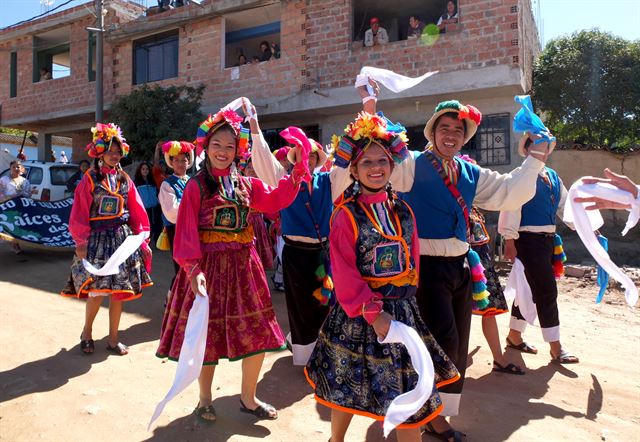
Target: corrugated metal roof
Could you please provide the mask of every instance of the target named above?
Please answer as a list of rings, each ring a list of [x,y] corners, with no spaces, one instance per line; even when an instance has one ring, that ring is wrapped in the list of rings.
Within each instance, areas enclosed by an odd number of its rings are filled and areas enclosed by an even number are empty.
[[[4,133],[0,133],[0,142],[18,145],[22,145],[23,136]],[[59,146],[72,146],[72,139],[69,137],[55,136],[55,134],[52,138],[52,144]],[[37,147],[37,143],[33,142],[30,137],[26,137],[24,145],[26,146]],[[33,134],[37,137],[37,133]]]

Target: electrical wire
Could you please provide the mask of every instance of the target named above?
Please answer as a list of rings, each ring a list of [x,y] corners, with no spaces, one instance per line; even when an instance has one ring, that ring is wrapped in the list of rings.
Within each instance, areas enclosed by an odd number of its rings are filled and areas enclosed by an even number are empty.
[[[35,16],[28,19],[24,20],[18,22],[3,28],[0,28],[0,31],[2,31],[10,28],[16,26],[26,23],[47,15],[76,0],[67,0],[67,1],[61,4],[50,10]]]

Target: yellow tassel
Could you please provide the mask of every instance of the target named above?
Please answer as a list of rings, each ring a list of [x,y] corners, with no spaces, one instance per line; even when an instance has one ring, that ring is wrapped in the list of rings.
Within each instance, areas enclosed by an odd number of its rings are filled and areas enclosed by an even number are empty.
[[[563,249],[562,245],[557,245],[559,246],[554,246],[554,252],[553,250],[554,255],[561,255],[559,254],[563,253]]]
[[[489,295],[489,293],[486,289],[485,291],[478,293],[473,293],[472,297],[474,301],[479,301],[488,297]]]
[[[165,227],[159,236],[156,242],[156,247],[158,250],[165,251],[169,251],[170,249],[170,245],[168,236],[166,231]]]

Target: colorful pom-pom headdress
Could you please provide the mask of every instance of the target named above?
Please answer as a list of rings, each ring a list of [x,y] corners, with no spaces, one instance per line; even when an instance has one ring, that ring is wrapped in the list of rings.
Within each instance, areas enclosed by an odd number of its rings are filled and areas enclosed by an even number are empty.
[[[458,113],[458,119],[465,122],[466,126],[464,144],[466,144],[475,134],[481,122],[482,116],[481,112],[475,107],[469,104],[465,105],[456,100],[449,100],[439,103],[436,107],[434,113],[428,121],[424,129],[424,137],[433,145],[435,145],[434,127],[436,122],[441,115],[451,112]]]
[[[243,118],[233,110],[229,108],[224,108],[214,115],[209,115],[200,125],[197,130],[196,141],[197,153],[199,156],[201,152],[206,150],[209,136],[225,125],[230,125],[238,140],[236,153],[236,157],[240,158],[244,156],[248,150],[249,142],[249,136],[250,130],[242,127]]]
[[[87,145],[85,149],[87,150],[89,156],[93,158],[99,158],[105,154],[109,149],[114,139],[117,141],[121,149],[121,153],[123,157],[127,156],[130,150],[130,148],[122,134],[120,127],[113,123],[109,123],[105,124],[101,123],[96,123],[96,126],[91,128],[91,131],[93,135],[92,142]]]
[[[380,112],[376,114],[370,114],[366,112],[362,112],[357,115],[356,119],[345,128],[343,136],[339,137],[335,135],[332,138],[332,145],[335,166],[346,168],[351,164],[355,164],[369,147],[374,143],[380,145],[392,161],[399,163],[408,156],[406,129],[398,123],[394,124]]]
[[[182,154],[188,155],[189,163],[188,168],[192,166],[194,162],[194,151],[195,147],[194,144],[184,141],[168,141],[162,145],[162,149],[164,156],[165,162],[170,168],[172,163],[170,158]]]

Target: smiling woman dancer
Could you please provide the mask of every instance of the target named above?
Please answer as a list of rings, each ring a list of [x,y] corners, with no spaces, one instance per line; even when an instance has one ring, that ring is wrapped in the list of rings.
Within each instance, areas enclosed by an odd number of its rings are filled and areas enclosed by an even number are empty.
[[[146,241],[123,263],[118,274],[106,276],[97,276],[88,272],[82,262],[83,257],[96,267],[101,267],[129,235],[150,231],[150,224],[141,198],[132,180],[120,166],[120,160],[129,153],[129,147],[118,126],[112,123],[106,124],[97,123],[96,127],[92,128],[93,140],[87,147],[89,156],[95,159],[93,167],[87,171],[76,189],[69,224],[69,230],[76,244],[76,252],[71,267],[73,286],[77,288],[77,293],[65,292],[64,296],[76,296],[80,298],[87,298],[85,323],[81,336],[81,351],[85,354],[93,354],[95,347],[92,335],[92,326],[104,297],[109,295],[109,334],[107,350],[118,355],[128,354],[128,347],[118,341],[118,330],[122,309],[122,302],[140,298],[142,288],[153,284],[142,259],[150,263],[151,251]]]
[[[258,179],[241,176],[236,169],[234,160],[241,157],[246,149],[248,139],[243,136],[241,125],[242,118],[232,110],[224,109],[203,121],[197,132],[197,148],[206,152],[204,167],[187,183],[178,212],[173,257],[181,266],[173,285],[170,301],[165,311],[157,356],[177,360],[182,346],[188,315],[196,297],[206,293],[209,299],[209,317],[204,362],[199,379],[199,402],[193,413],[202,421],[212,424],[216,419],[216,412],[212,404],[212,384],[215,368],[220,359],[242,360],[242,386],[240,398],[241,410],[259,418],[276,419],[278,414],[274,407],[257,399],[256,386],[265,352],[284,349],[284,338],[275,316],[264,270],[255,248],[253,231],[247,220],[249,209],[264,211],[279,210],[289,205],[296,196],[305,169],[300,161],[294,168],[292,174],[280,180],[277,188],[271,188]]]
[[[419,314],[415,296],[418,282],[419,246],[414,216],[408,205],[397,198],[388,185],[395,160],[400,161],[407,153],[402,126],[389,129],[385,117],[363,113],[345,129],[345,134],[336,146],[336,166],[349,169],[354,179],[353,194],[335,209],[330,232],[330,251],[338,303],[330,312],[320,331],[316,345],[305,371],[319,402],[331,408],[331,442],[342,442],[352,417],[357,414],[383,420],[390,403],[399,395],[415,388],[418,378],[405,347],[400,344],[380,344],[377,338],[384,339],[393,320],[399,321],[417,330],[430,352],[435,369],[435,380],[430,397],[419,411],[398,427],[398,441],[420,441],[419,427],[437,416],[443,407],[435,387],[456,381],[459,376],[457,370],[433,338]]]

